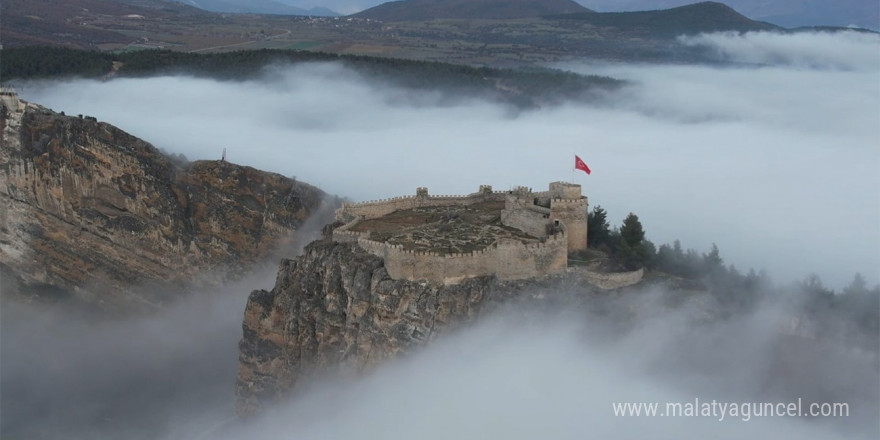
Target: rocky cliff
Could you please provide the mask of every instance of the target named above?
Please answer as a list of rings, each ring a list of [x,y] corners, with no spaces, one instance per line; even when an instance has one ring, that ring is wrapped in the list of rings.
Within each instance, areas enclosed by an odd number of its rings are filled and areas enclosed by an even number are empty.
[[[338,374],[355,374],[373,367],[383,360],[404,354],[422,346],[443,333],[474,321],[477,317],[512,301],[581,301],[600,290],[573,273],[520,281],[500,281],[493,277],[472,278],[453,286],[390,279],[381,258],[368,254],[353,243],[337,243],[326,239],[309,244],[300,258],[282,261],[275,286],[271,291],[258,290],[251,293],[246,308],[240,345],[240,367],[236,390],[239,414],[246,417],[283,398],[314,377]]]
[[[147,283],[177,284],[190,281],[209,272],[220,280],[237,274],[283,247],[297,227],[325,202],[322,191],[279,175],[221,161],[186,162],[169,158],[153,146],[113,126],[89,117],[71,117],[4,95],[0,109],[0,267],[3,271],[3,293],[25,292],[72,297],[103,308],[127,308],[159,305],[165,298],[156,292],[167,289],[132,290],[132,286]]]

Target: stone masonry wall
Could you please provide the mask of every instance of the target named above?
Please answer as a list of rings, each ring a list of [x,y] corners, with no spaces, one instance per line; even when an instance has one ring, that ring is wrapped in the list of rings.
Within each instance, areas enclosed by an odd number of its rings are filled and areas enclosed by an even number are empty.
[[[547,232],[547,226],[550,222],[551,210],[533,205],[521,208],[515,206],[513,210],[508,206],[502,211],[501,218],[502,224],[519,229],[533,236],[538,237],[546,236]],[[507,205],[511,204],[509,199]]]
[[[543,243],[523,243],[517,240],[503,240],[496,245],[479,251],[461,254],[444,254],[406,250],[401,245],[394,245],[362,238],[357,240],[358,245],[367,252],[383,258],[389,275],[394,279],[405,279],[415,281],[424,280],[445,285],[456,284],[468,278],[494,274],[500,279],[523,279],[548,274],[565,272],[567,265],[567,242],[564,231],[550,237]]]
[[[634,285],[641,281],[644,275],[644,268],[635,271],[615,273],[605,273],[589,271],[584,271],[587,281],[592,284],[606,290],[620,288]]]
[[[587,245],[587,217],[588,201],[586,197],[572,200],[566,199],[551,199],[551,213],[550,218],[564,223],[567,229],[568,247],[569,252],[573,252],[586,249]]]
[[[361,238],[366,238],[369,236],[369,232],[361,232],[351,231],[350,229],[360,221],[359,217],[333,230],[332,235],[333,242],[357,242]]]
[[[547,238],[547,242],[528,244],[514,240],[501,240],[497,245],[497,251],[495,273],[499,279],[525,279],[549,274],[566,272],[567,264],[567,241],[564,232]]]
[[[404,210],[422,207],[451,206],[466,206],[485,201],[497,201],[504,200],[505,192],[493,192],[489,193],[480,193],[464,196],[445,195],[435,196],[407,196],[350,204],[345,204],[337,212],[337,220],[348,221],[354,218],[370,219],[384,216],[399,210]]]
[[[345,205],[336,212],[336,219],[347,223],[333,231],[333,240],[339,242],[356,242],[369,253],[383,258],[389,275],[396,279],[423,280],[444,284],[455,284],[467,278],[494,274],[500,279],[521,279],[566,271],[568,252],[586,249],[586,221],[587,199],[580,195],[580,186],[563,182],[555,182],[550,184],[550,191],[535,193],[527,188],[518,188],[512,191],[492,192],[490,186],[480,186],[480,192],[466,196],[429,196],[426,188],[419,188],[416,195]],[[505,208],[502,213],[502,223],[537,237],[547,237],[544,243],[523,243],[517,240],[503,240],[484,250],[465,254],[444,254],[406,250],[401,246],[368,240],[369,234],[349,231],[359,220],[381,217],[399,210],[441,206],[466,206],[481,202],[505,200]],[[561,231],[548,237],[547,226],[554,220],[560,220]],[[537,197],[550,201],[550,209],[533,204]]]
[[[582,195],[581,185],[565,182],[553,182],[549,184],[549,192],[552,198],[573,200],[580,199]]]

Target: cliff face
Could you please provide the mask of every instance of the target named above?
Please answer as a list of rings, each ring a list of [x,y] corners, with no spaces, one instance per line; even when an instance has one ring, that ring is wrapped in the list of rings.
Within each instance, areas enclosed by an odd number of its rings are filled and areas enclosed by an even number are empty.
[[[237,382],[238,409],[240,414],[249,415],[268,403],[277,402],[309,376],[340,370],[357,371],[428,341],[441,329],[474,316],[486,301],[492,286],[491,278],[477,278],[452,288],[390,279],[384,268],[382,259],[366,253],[355,245],[326,242],[312,243],[300,259],[282,261],[276,284],[272,291],[254,291],[248,300],[243,326],[244,336],[240,344],[240,370]]]
[[[564,300],[585,298],[596,289],[570,275],[560,275],[539,279],[502,282],[493,277],[472,278],[454,286],[390,279],[381,258],[369,254],[353,243],[336,243],[327,239],[310,244],[299,259],[282,261],[275,286],[271,291],[253,291],[248,300],[243,325],[243,338],[240,343],[240,369],[236,388],[239,415],[248,416],[270,404],[281,400],[309,379],[319,375],[356,373],[374,366],[383,360],[406,353],[427,343],[442,333],[465,324],[502,304],[521,299],[545,301],[549,298]],[[561,287],[569,294],[544,295],[550,285],[555,292]]]
[[[130,285],[147,282],[176,283],[211,270],[221,278],[237,273],[282,247],[293,231],[324,202],[321,190],[278,175],[220,161],[175,163],[151,145],[112,126],[89,118],[63,116],[36,105],[6,98],[0,108],[0,126],[2,145],[0,149],[0,268],[18,279],[20,287],[71,294],[79,299],[105,308],[141,306],[162,301],[159,296],[131,292]],[[5,292],[11,284],[4,281]]]

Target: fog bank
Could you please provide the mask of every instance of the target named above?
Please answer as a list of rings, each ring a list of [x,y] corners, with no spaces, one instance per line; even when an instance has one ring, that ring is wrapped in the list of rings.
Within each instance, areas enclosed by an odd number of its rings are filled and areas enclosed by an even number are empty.
[[[714,316],[711,294],[683,295],[653,288],[556,301],[552,295],[566,296],[564,291],[546,290],[544,300],[518,304],[478,319],[474,325],[446,334],[414,354],[390,362],[365,375],[314,383],[300,390],[292,400],[244,423],[233,420],[234,382],[246,285],[231,285],[218,291],[198,293],[153,316],[118,320],[78,316],[68,307],[34,309],[5,303],[2,312],[2,433],[34,439],[183,439],[370,438],[395,439],[502,438],[515,439],[646,438],[770,438],[777,437],[874,439],[878,432],[878,354],[783,332],[793,310],[769,301],[750,314],[724,319]],[[805,402],[847,402],[848,417],[730,417],[615,416],[613,404],[627,402],[666,403],[711,402],[793,402],[800,398]],[[272,276],[268,272],[246,282],[250,287],[270,287]]]
[[[432,194],[461,194],[475,191],[481,183],[504,189],[523,184],[540,191],[550,181],[569,180],[582,184],[593,205],[602,204],[616,225],[631,211],[639,215],[650,239],[658,243],[681,239],[684,246],[704,251],[715,241],[726,260],[742,269],[765,267],[776,280],[787,281],[817,272],[832,287],[840,287],[860,271],[872,284],[880,282],[880,123],[880,70],[878,37],[843,34],[751,35],[741,37],[724,34],[694,37],[689,44],[709,45],[737,63],[736,67],[568,64],[563,68],[633,80],[633,85],[598,101],[519,112],[485,101],[446,102],[436,93],[418,93],[375,85],[336,65],[273,66],[261,80],[225,82],[183,76],[114,80],[106,82],[79,80],[33,83],[21,86],[22,97],[71,114],[86,114],[114,124],[169,151],[197,159],[218,159],[226,147],[228,160],[289,175],[359,201],[414,193],[417,186],[427,186]],[[572,173],[573,155],[578,153],[594,171],[591,176]]]
[[[242,335],[242,320],[248,294],[254,289],[272,289],[277,272],[278,262],[275,256],[271,261],[257,265],[242,279],[219,286],[193,288],[160,310],[151,310],[135,316],[114,316],[74,302],[40,303],[27,304],[4,291],[0,317],[0,438],[92,440],[100,439],[153,440],[168,436],[175,439],[194,439],[212,427],[234,418],[234,385],[238,367],[238,343]],[[303,246],[319,237],[322,226],[332,220],[332,206],[328,203],[309,217],[295,232],[289,245],[276,253],[284,257],[293,257],[301,253]],[[141,289],[158,289],[155,284]]]

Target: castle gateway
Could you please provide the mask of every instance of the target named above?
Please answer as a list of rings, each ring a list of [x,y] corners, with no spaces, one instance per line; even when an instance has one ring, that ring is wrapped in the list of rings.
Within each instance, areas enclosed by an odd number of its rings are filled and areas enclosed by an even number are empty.
[[[500,279],[523,279],[566,271],[568,253],[586,249],[588,199],[581,195],[581,185],[562,182],[550,183],[548,191],[536,192],[524,187],[498,192],[487,185],[481,186],[478,192],[464,196],[431,196],[426,188],[418,188],[415,195],[361,203],[345,204],[335,212],[336,220],[344,224],[333,231],[333,240],[339,242],[355,242],[364,250],[384,259],[386,270],[393,279],[422,280],[443,284],[454,284],[471,277],[494,275]]]

